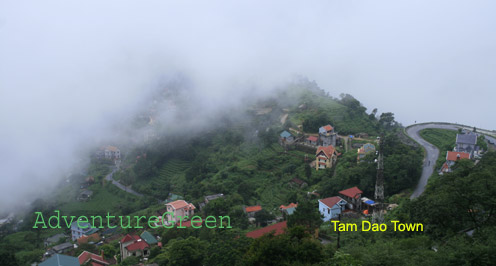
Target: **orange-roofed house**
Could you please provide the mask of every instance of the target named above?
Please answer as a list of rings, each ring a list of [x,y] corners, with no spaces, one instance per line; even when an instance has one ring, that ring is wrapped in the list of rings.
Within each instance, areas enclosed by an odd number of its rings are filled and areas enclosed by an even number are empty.
[[[291,203],[289,205],[285,206],[286,205],[281,205],[279,208],[283,215],[283,217],[287,218],[287,216],[292,215],[296,209],[298,205],[299,204]]]
[[[331,146],[336,146],[336,133],[334,132],[334,128],[330,125],[329,124],[325,126],[319,128],[319,141],[322,146],[328,146],[333,145]]]
[[[343,199],[345,199],[348,203],[348,207],[351,209],[355,209],[360,210],[361,208],[361,202],[362,204],[361,196],[363,192],[357,187],[356,186],[351,188],[350,188],[340,191],[339,192],[339,193]]]
[[[167,212],[173,213],[173,215],[167,214],[166,217],[168,222],[175,223],[183,219],[181,218],[187,215],[189,219],[190,218],[194,215],[195,207],[192,203],[187,203],[186,201],[182,200],[177,200],[166,204],[166,205]]]
[[[84,235],[77,239],[77,241],[78,245],[85,244],[91,242],[97,243],[101,239],[98,233],[94,233],[89,235]]]
[[[254,238],[255,239],[261,237],[266,234],[272,233],[275,235],[279,235],[284,233],[286,228],[287,228],[287,221],[283,221],[278,223],[267,226],[263,228],[252,231],[247,233],[246,236],[250,238]]]
[[[446,161],[443,165],[441,169],[441,174],[443,173],[447,173],[452,171],[451,167],[458,161],[464,159],[471,159],[471,157],[470,153],[462,152],[448,151],[446,157]]]
[[[263,210],[261,209],[263,208],[259,205],[255,205],[257,206],[246,206],[245,209],[246,214],[247,212],[248,217],[254,217],[256,212]]]
[[[323,219],[324,222],[333,219],[337,218],[342,211],[344,211],[344,210],[347,203],[343,198],[336,196],[335,197],[331,197],[319,200],[319,212],[324,216]]]
[[[111,264],[110,262],[104,259],[103,250],[102,251],[101,255],[97,255],[93,253],[87,251],[83,251],[78,257],[79,263],[81,265],[102,266],[106,266]]]
[[[150,247],[148,243],[139,236],[137,235],[132,235],[128,234],[125,236],[120,241],[120,247],[121,259],[123,260],[128,257],[132,256],[141,257],[148,257],[150,253]]]
[[[330,168],[334,165],[337,159],[337,153],[333,145],[330,146],[320,146],[317,148],[316,155],[316,162],[315,164],[316,170]]]

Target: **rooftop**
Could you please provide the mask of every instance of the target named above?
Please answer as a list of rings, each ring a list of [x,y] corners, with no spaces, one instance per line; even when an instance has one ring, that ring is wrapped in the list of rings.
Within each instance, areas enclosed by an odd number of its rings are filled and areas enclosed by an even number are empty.
[[[291,134],[287,131],[283,131],[280,135],[280,137],[285,138],[287,138],[291,136]]]
[[[42,266],[80,266],[80,264],[78,260],[79,259],[75,257],[58,254],[54,254],[53,256],[43,262],[37,265]]]
[[[364,192],[359,189],[359,188],[355,186],[356,187],[354,187],[340,191],[339,190],[339,194],[343,195],[350,198],[358,198],[360,193],[361,194]]]
[[[470,159],[470,155],[469,153],[461,152],[448,151],[447,154],[446,160],[449,161],[456,161],[460,159]]]
[[[475,145],[477,142],[477,135],[472,133],[467,133],[469,134],[457,134],[456,139],[456,143],[459,144],[468,144]]]
[[[247,233],[246,236],[252,238],[256,238],[254,239],[261,237],[266,234],[273,232],[274,232],[274,235],[278,235],[283,234],[285,230],[287,227],[287,221],[283,221],[275,224],[270,225],[266,227],[252,231]]]
[[[256,206],[249,206],[245,207],[246,212],[248,213],[252,212],[256,212],[262,210],[262,207],[258,205]]]
[[[331,197],[319,200],[321,202],[330,208],[331,208],[335,205],[341,201],[344,201],[341,197],[337,196],[333,196],[335,197]]]
[[[324,152],[325,155],[329,158],[331,157],[334,152],[335,154],[335,148],[331,145],[327,146],[319,146],[317,149],[316,154],[317,156],[320,152]]]
[[[150,233],[148,231],[144,231],[140,236],[141,238],[145,240],[145,242],[146,242],[151,245],[152,244],[156,244],[158,242],[154,236]]]
[[[166,204],[168,207],[169,205],[173,208],[177,210],[178,209],[186,208],[194,210],[195,209],[196,209],[194,205],[183,200],[177,200]]]

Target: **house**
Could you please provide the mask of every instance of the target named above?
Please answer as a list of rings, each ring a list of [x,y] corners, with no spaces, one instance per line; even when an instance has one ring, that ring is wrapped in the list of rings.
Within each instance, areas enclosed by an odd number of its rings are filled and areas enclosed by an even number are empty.
[[[471,159],[471,153],[461,152],[448,151],[446,157],[446,161],[441,168],[440,173],[440,174],[447,173],[452,171],[451,168],[456,162],[457,161],[463,159]]]
[[[173,213],[173,215],[167,214],[166,217],[167,221],[174,223],[178,222],[178,221],[183,219],[181,218],[187,216],[191,218],[194,214],[194,210],[197,208],[191,203],[187,203],[186,201],[182,200],[177,200],[166,204],[167,213],[168,212]]]
[[[330,145],[328,146],[320,146],[317,148],[316,155],[316,162],[315,164],[316,170],[328,168],[331,168],[335,163],[337,159],[337,153],[334,147],[335,146]]]
[[[78,258],[73,257],[59,254],[56,254],[44,261],[37,265],[42,266],[80,266],[80,264]]]
[[[340,191],[339,190],[339,194],[348,202],[348,207],[349,209],[353,209],[360,210],[362,201],[361,200],[361,194],[363,193],[357,186],[351,188]]]
[[[256,206],[249,206],[245,207],[245,211],[248,216],[249,217],[253,218],[255,215],[255,213],[262,210],[262,207],[258,205]]]
[[[101,147],[96,153],[96,157],[99,159],[117,160],[119,160],[121,159],[121,155],[120,151],[117,147],[108,145],[104,147]]]
[[[290,184],[291,184],[300,188],[306,187],[307,185],[308,184],[304,181],[300,179],[295,177],[296,178],[291,179]]]
[[[201,211],[205,206],[209,202],[215,199],[220,198],[225,196],[221,193],[219,194],[209,195],[204,197],[204,202],[200,202],[199,205]]]
[[[287,221],[283,221],[283,222],[276,223],[247,233],[246,234],[247,237],[256,239],[261,237],[266,234],[273,233],[275,234],[273,235],[279,235],[284,233],[287,227]]]
[[[128,257],[132,256],[141,257],[148,257],[150,253],[150,247],[148,243],[139,236],[137,235],[133,235],[127,234],[124,238],[120,240],[120,248],[121,260],[123,260]]]
[[[106,266],[111,264],[110,262],[104,259],[103,249],[100,256],[93,253],[87,251],[83,251],[78,257],[79,264],[81,265],[88,264],[86,265],[97,266]]]
[[[85,189],[86,190],[81,191],[77,199],[79,201],[88,201],[91,197],[93,193],[93,191]]]
[[[337,134],[334,132],[334,128],[330,125],[329,124],[325,126],[319,128],[319,141],[321,146],[328,146],[333,145],[331,146],[336,146],[336,138]]]
[[[285,144],[287,143],[289,144],[294,142],[294,138],[291,133],[290,133],[287,131],[283,131],[280,135],[280,142],[281,144]]]
[[[337,217],[344,210],[347,203],[345,200],[338,196],[334,196],[336,197],[331,197],[319,200],[319,209],[320,213],[324,216],[323,221],[328,221]]]
[[[358,161],[363,158],[368,154],[376,151],[375,145],[374,145],[370,143],[366,143],[358,149],[357,154],[357,161]]]
[[[74,245],[72,243],[68,242],[65,243],[61,244],[60,244],[53,247],[52,246],[52,250],[56,253],[61,254],[59,253],[64,253],[74,248]]]
[[[96,243],[100,241],[101,239],[98,233],[94,233],[89,235],[84,235],[77,239],[78,246],[79,245],[89,243]]]
[[[64,235],[66,234],[60,233],[47,238],[45,241],[45,247],[53,245],[58,243],[61,239],[64,239],[68,236]]]
[[[86,222],[80,222],[81,227],[78,226],[78,222],[73,222],[71,225],[71,229],[72,241],[75,241],[84,235],[88,236],[98,231],[100,229],[96,228],[92,228],[90,223]]]
[[[476,148],[475,148],[477,141],[477,136],[475,133],[469,132],[471,133],[463,134],[457,134],[456,139],[456,146],[455,150],[458,152],[463,152],[468,153],[472,156]]]
[[[310,145],[318,145],[318,137],[314,136],[310,136],[305,139],[305,143],[309,144]]]
[[[155,236],[154,236],[150,233],[148,231],[144,231],[140,236],[142,239],[150,245],[153,245],[158,243],[158,242]]]
[[[284,206],[286,205],[281,205],[279,208],[279,209],[282,213],[283,217],[286,217],[293,214],[296,209],[298,204],[292,203],[288,204],[290,205]]]
[[[204,197],[205,203],[206,204],[208,204],[208,202],[218,198],[224,197],[225,196],[221,193],[219,194],[209,195]]]

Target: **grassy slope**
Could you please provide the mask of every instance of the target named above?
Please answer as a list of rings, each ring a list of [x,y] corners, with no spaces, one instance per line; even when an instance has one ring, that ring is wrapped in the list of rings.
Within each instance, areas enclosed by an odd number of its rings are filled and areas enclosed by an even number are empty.
[[[444,129],[435,129],[429,128],[423,130],[419,132],[420,136],[430,143],[437,147],[441,151],[438,159],[436,162],[436,170],[439,169],[446,160],[446,151],[452,150],[455,144],[457,131]]]

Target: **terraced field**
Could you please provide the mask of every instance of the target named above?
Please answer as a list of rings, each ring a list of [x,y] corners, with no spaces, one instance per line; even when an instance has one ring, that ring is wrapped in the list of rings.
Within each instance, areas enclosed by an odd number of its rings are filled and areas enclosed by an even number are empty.
[[[159,177],[152,180],[152,184],[157,187],[163,187],[167,182],[171,183],[173,187],[179,186],[181,184],[185,181],[184,177],[184,173],[185,169],[189,167],[189,162],[177,159],[173,159],[168,161],[163,165],[159,171]]]

